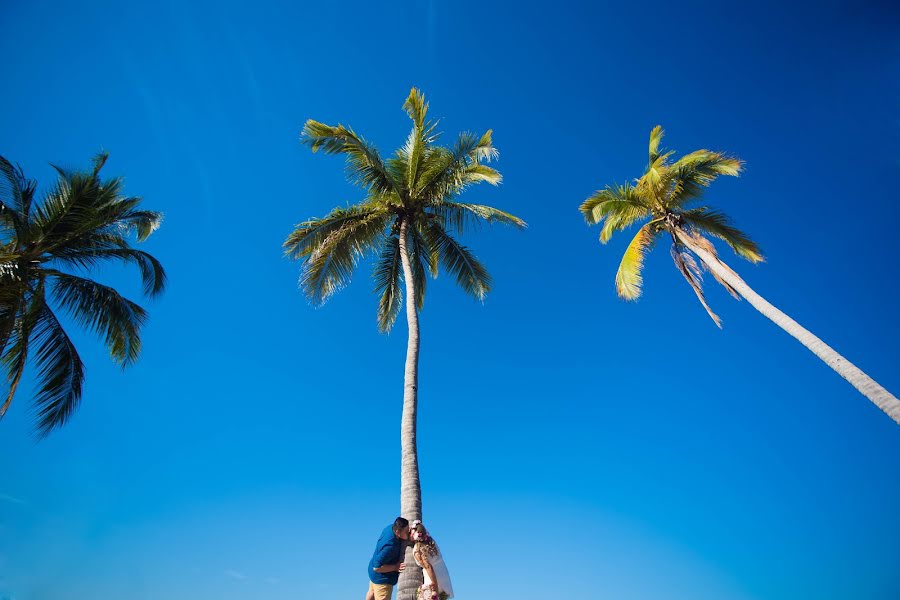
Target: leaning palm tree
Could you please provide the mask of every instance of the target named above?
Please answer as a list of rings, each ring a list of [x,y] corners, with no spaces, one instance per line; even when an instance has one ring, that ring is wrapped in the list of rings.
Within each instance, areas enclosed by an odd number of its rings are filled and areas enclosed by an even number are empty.
[[[452,233],[460,234],[479,221],[495,222],[525,227],[523,220],[490,206],[460,202],[456,198],[471,185],[480,183],[499,184],[502,176],[485,163],[497,157],[490,130],[480,136],[462,133],[450,149],[437,145],[436,123],[426,119],[428,106],[422,93],[413,87],[403,106],[414,124],[405,144],[385,161],[376,149],[347,126],[331,126],[312,120],[306,121],[301,138],[314,151],[346,155],[350,178],[364,190],[365,198],[357,204],[332,210],[327,216],[301,222],[283,243],[287,256],[302,261],[300,285],[311,302],[320,305],[350,281],[351,275],[361,258],[370,253],[377,255],[374,271],[375,291],[379,297],[377,320],[380,331],[389,332],[404,304],[401,281],[404,287],[408,335],[401,428],[401,514],[410,520],[423,518],[416,441],[419,341],[418,311],[423,307],[428,274],[436,278],[442,265],[466,293],[483,300],[492,283],[486,268]],[[414,593],[422,574],[407,560],[409,566],[401,577],[399,597],[403,599]]]
[[[744,165],[739,159],[716,152],[697,150],[671,163],[672,152],[662,152],[659,147],[664,131],[659,125],[650,132],[649,162],[644,174],[633,184],[607,186],[584,201],[580,209],[589,225],[602,223],[600,241],[605,244],[614,233],[646,219],[629,244],[621,261],[615,280],[618,295],[627,300],[636,300],[642,292],[642,269],[645,255],[657,240],[667,237],[672,240],[671,255],[677,268],[686,280],[713,321],[721,328],[721,321],[707,303],[702,288],[702,271],[693,256],[699,257],[702,266],[735,298],[743,298],[814,353],[900,425],[900,401],[880,385],[818,338],[757,294],[729,267],[720,259],[708,236],[722,240],[739,256],[754,263],[764,261],[760,249],[747,235],[732,225],[730,219],[723,213],[706,206],[696,206],[707,186],[720,175],[737,176]]]
[[[116,290],[85,277],[85,271],[104,262],[117,261],[134,264],[139,268],[145,293],[153,297],[163,291],[166,279],[162,265],[148,253],[132,248],[127,238],[133,233],[142,242],[161,224],[161,214],[139,209],[140,198],[123,196],[121,178],[102,180],[99,175],[108,155],[100,153],[89,170],[72,172],[57,167],[58,181],[41,202],[35,204],[36,182],[25,177],[22,170],[0,156],[0,363],[6,374],[9,388],[0,406],[0,418],[5,414],[14,397],[27,364],[33,359],[37,370],[37,387],[33,401],[36,417],[36,432],[40,438],[66,423],[79,404],[83,392],[84,364],[58,317],[59,308],[84,327],[102,336],[113,361],[125,367],[135,362],[141,350],[140,330],[148,315],[142,307],[120,295]]]

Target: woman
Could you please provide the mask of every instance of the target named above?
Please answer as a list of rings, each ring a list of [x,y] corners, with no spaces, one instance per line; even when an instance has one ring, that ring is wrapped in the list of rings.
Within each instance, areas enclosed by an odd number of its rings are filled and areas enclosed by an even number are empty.
[[[449,600],[454,596],[449,574],[438,547],[434,540],[428,533],[421,521],[416,520],[411,523],[411,539],[415,541],[414,552],[415,562],[423,569],[424,585],[420,587],[418,591],[417,600]]]

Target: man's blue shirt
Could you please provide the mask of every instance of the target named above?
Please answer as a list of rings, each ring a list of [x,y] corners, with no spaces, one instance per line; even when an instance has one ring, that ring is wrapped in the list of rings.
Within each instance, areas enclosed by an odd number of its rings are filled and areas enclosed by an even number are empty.
[[[378,541],[373,555],[368,567],[370,582],[378,584],[396,585],[399,577],[399,572],[378,573],[373,570],[386,565],[400,563],[403,550],[403,543],[393,532],[392,526],[388,526],[382,533]]]

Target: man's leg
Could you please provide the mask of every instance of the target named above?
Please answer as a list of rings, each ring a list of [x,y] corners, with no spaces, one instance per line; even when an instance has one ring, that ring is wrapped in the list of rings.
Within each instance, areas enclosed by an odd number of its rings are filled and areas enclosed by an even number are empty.
[[[369,594],[371,594],[374,600],[391,600],[393,586],[384,584],[375,584],[370,581],[369,593],[367,596],[367,600],[369,600]]]

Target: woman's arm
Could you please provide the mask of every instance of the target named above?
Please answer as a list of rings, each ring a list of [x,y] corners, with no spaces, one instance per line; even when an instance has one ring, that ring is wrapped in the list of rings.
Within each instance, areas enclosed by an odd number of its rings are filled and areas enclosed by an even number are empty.
[[[417,561],[421,565],[423,570],[427,573],[430,580],[433,586],[434,592],[438,594],[440,593],[436,576],[433,568],[427,556],[427,550],[418,550],[414,553]]]

